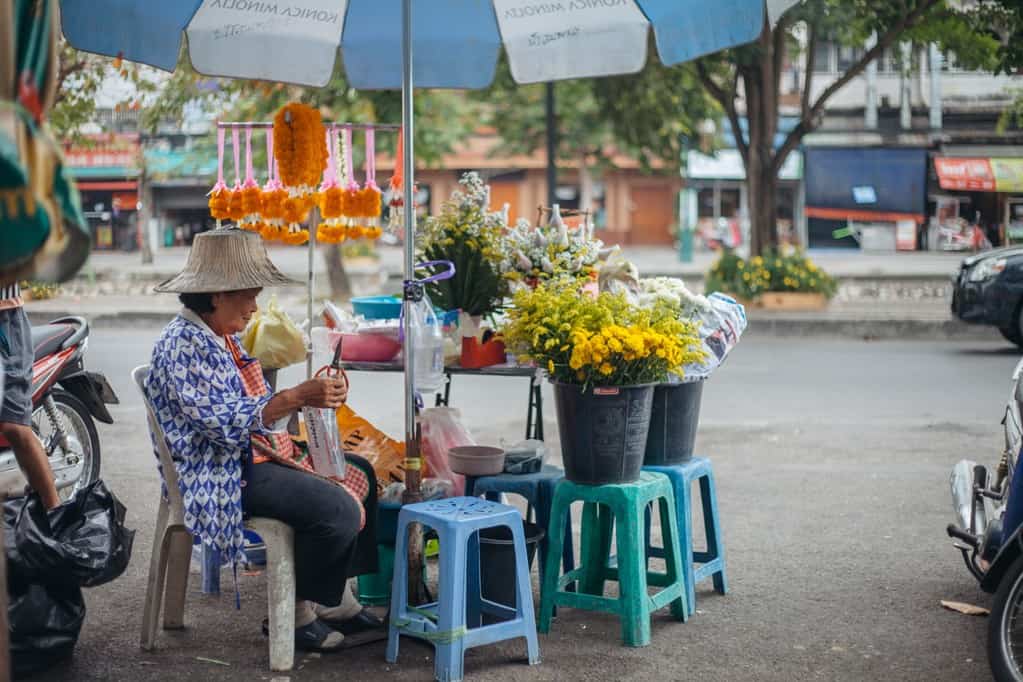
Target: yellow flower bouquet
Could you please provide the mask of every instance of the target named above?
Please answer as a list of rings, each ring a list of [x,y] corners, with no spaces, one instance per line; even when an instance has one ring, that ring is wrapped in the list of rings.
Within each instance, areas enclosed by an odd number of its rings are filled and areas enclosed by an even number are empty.
[[[630,386],[658,383],[667,380],[669,373],[682,374],[684,366],[704,358],[696,324],[681,319],[670,305],[661,303],[643,307],[630,304],[624,295],[605,292],[596,296],[580,293],[578,283],[570,281],[552,281],[516,292],[503,331],[506,345],[523,360],[532,362],[547,372],[554,382],[585,387]]]

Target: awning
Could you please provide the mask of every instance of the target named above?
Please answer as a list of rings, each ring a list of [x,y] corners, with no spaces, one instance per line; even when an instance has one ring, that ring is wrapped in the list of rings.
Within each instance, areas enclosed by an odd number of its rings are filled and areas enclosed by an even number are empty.
[[[76,183],[80,191],[128,191],[137,190],[138,184],[136,181],[84,181]]]
[[[1005,192],[1023,192],[1023,158],[971,157],[935,157],[934,164],[940,187],[946,190]]]
[[[919,148],[807,148],[804,153],[805,167],[806,217],[837,221],[850,220],[866,222],[896,222],[909,219],[921,224],[925,221],[926,207],[927,151]]]
[[[687,178],[695,180],[703,179],[720,180],[745,180],[745,168],[739,151],[734,149],[722,149],[710,155],[697,152],[689,152],[687,156]],[[793,151],[787,157],[779,172],[779,180],[798,180],[802,178],[802,154],[798,151]]]

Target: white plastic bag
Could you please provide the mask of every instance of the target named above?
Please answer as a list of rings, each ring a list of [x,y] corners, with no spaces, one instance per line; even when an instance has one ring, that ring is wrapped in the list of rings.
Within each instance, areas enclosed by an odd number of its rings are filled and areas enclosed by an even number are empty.
[[[306,430],[309,453],[313,463],[314,470],[321,475],[341,479],[345,478],[345,470],[346,464],[341,445],[337,421],[333,410],[320,408],[305,407],[301,409]]]

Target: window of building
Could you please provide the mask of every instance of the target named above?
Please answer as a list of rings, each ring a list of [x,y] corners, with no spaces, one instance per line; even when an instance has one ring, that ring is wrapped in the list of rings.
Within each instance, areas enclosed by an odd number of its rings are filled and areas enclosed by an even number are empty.
[[[862,47],[844,46],[838,46],[837,51],[837,69],[839,73],[843,73],[853,66],[863,55],[864,51]]]
[[[832,57],[834,50],[834,45],[831,41],[825,40],[820,40],[815,44],[814,57],[814,73],[829,73],[833,72]]]

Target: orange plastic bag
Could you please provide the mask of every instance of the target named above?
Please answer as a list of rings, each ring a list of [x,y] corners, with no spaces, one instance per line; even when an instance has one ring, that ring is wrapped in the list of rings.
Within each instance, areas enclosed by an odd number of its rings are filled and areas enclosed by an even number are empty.
[[[404,462],[405,456],[405,444],[389,437],[345,404],[336,411],[337,423],[343,452],[355,454],[369,461],[373,468],[377,478],[378,494],[382,492],[389,484],[396,482],[404,482],[405,478]]]

